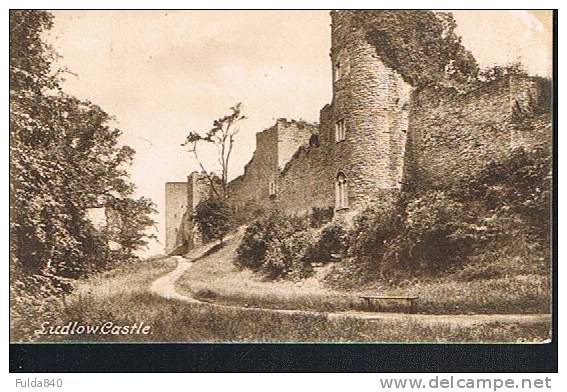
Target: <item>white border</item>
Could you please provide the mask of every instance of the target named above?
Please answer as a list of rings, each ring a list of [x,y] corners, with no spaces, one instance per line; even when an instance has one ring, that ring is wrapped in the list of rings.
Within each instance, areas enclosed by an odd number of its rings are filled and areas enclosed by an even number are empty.
[[[319,390],[344,392],[352,389],[361,390],[379,390],[378,376],[371,374],[285,374],[218,374],[214,375],[198,374],[187,375],[179,374],[87,374],[64,374],[60,375],[50,374],[46,377],[60,377],[64,379],[64,389],[51,388],[51,390],[73,391],[130,390],[150,391],[178,389],[190,391],[243,390],[248,392],[261,391],[312,391]],[[565,2],[553,1],[529,1],[525,0],[505,1],[482,0],[462,2],[440,0],[423,2],[403,0],[389,2],[383,1],[332,1],[322,2],[290,0],[277,2],[255,1],[224,1],[191,3],[182,1],[162,0],[158,2],[109,0],[87,1],[39,1],[33,0],[14,1],[10,0],[3,3],[3,38],[1,42],[4,59],[3,64],[7,67],[8,59],[8,8],[30,8],[53,9],[60,8],[83,9],[113,9],[122,8],[173,9],[184,8],[207,9],[224,9],[228,8],[253,9],[261,8],[274,9],[301,9],[364,8],[463,9],[471,8],[482,9],[500,9],[504,8],[523,9],[547,9],[558,8]],[[0,195],[4,210],[1,242],[5,257],[1,292],[8,294],[8,279],[7,275],[8,263],[8,171],[6,166],[0,181],[4,187]],[[3,370],[3,378],[4,390],[15,390],[15,378],[27,377],[22,374],[12,374],[6,377],[8,369],[8,319],[8,298],[2,300],[2,331],[0,338],[4,343],[4,352],[0,365]],[[5,114],[2,118],[3,128],[1,134],[1,161],[8,163],[8,73],[6,69],[2,80],[3,92],[1,104]],[[567,376],[549,375],[552,379],[552,390],[565,390],[567,386]],[[559,68],[563,62],[566,40],[561,35],[561,25],[559,31]],[[564,184],[567,180],[565,176],[566,168],[560,159],[559,164],[559,184]],[[559,80],[559,102],[564,102],[565,79]],[[560,314],[563,314],[567,302],[564,289],[560,294]],[[560,366],[564,350],[565,338],[560,343]],[[559,252],[559,261],[563,260],[564,251],[560,245]],[[535,376],[537,375],[509,375],[517,380],[523,376]],[[559,214],[561,224],[565,215],[560,207]],[[41,378],[39,373],[26,376]],[[560,185],[559,196],[563,193]],[[559,106],[559,115],[563,111]],[[408,373],[402,377],[411,377]],[[559,244],[563,243],[560,237]]]

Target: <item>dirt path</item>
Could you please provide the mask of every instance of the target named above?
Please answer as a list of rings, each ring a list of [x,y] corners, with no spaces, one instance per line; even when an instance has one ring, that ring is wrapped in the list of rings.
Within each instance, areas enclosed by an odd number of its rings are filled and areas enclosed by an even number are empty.
[[[186,257],[178,256],[172,256],[172,258],[176,260],[177,264],[176,269],[154,281],[150,287],[150,291],[165,298],[181,300],[187,302],[200,303],[202,302],[191,297],[180,294],[175,290],[175,282],[184,274],[186,270],[190,268],[193,262],[204,255],[216,245],[212,243],[193,249]]]
[[[257,308],[249,308],[241,306],[220,304],[201,301],[192,297],[178,293],[175,288],[175,283],[193,264],[195,260],[205,255],[214,245],[210,244],[196,249],[185,257],[173,256],[177,263],[176,269],[154,281],[149,290],[165,298],[178,300],[190,303],[198,303],[214,307],[238,309],[254,312],[256,311],[282,313],[282,314],[325,315],[329,318],[354,318],[368,320],[410,320],[422,323],[447,323],[462,326],[469,326],[496,322],[526,325],[543,322],[551,322],[551,316],[547,314],[501,314],[453,315],[435,315],[417,314],[370,312],[351,311],[343,312],[322,312],[299,310],[292,310]]]

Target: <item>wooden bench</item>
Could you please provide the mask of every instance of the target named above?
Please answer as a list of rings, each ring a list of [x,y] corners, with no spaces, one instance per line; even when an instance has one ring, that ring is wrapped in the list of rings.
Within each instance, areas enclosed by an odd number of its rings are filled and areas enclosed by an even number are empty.
[[[376,302],[382,300],[400,300],[409,302],[410,307],[409,308],[410,313],[415,313],[417,308],[417,303],[416,303],[419,298],[418,296],[392,296],[382,295],[378,296],[374,295],[362,295],[358,297],[362,299],[366,305],[369,310],[376,310],[373,304],[373,300],[375,304]]]

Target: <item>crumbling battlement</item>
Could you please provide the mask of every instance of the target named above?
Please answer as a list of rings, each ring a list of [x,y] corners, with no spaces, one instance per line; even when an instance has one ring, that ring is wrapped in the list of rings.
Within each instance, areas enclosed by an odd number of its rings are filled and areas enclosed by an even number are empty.
[[[263,131],[256,134],[256,149],[251,160],[245,167],[243,175],[230,182],[229,189],[231,201],[237,205],[241,205],[254,203],[259,208],[268,208],[275,202],[273,197],[279,188],[279,173],[290,160],[295,152],[303,145],[309,142],[312,135],[318,133],[318,126],[307,122],[283,119],[278,119],[275,125]]]

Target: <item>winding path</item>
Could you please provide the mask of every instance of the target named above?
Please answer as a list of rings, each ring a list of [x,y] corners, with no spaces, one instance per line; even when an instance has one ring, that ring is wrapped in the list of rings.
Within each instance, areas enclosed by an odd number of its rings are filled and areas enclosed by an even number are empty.
[[[543,322],[551,322],[551,314],[506,314],[446,315],[414,314],[383,312],[362,312],[358,311],[338,312],[321,312],[301,310],[292,310],[261,308],[251,308],[234,305],[227,305],[201,301],[193,297],[178,293],[175,289],[175,282],[192,266],[195,261],[206,254],[216,244],[207,244],[192,251],[186,257],[172,256],[177,262],[177,267],[172,271],[154,281],[150,287],[150,291],[165,298],[229,309],[236,309],[254,312],[272,312],[284,314],[294,314],[324,316],[331,318],[354,318],[368,320],[412,320],[424,323],[448,323],[463,326],[470,326],[494,322],[510,323],[526,325]]]

